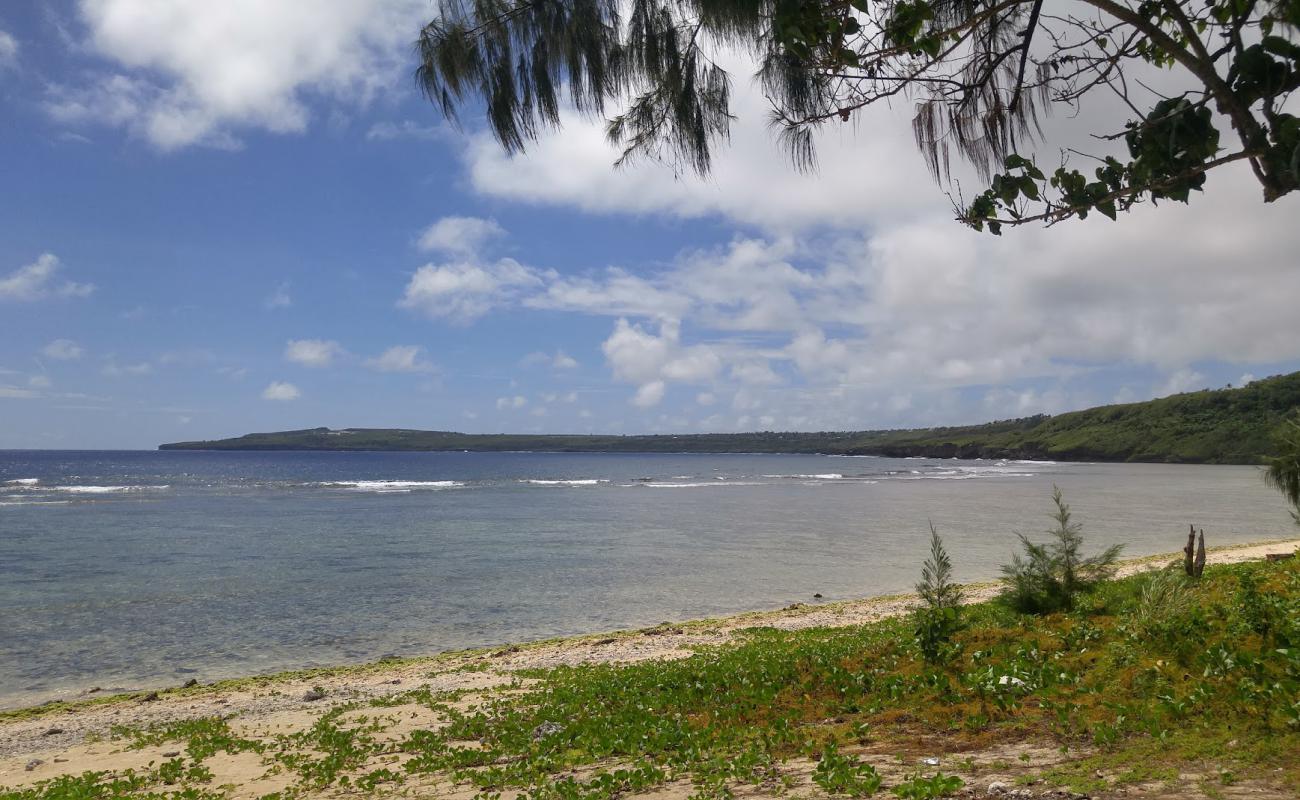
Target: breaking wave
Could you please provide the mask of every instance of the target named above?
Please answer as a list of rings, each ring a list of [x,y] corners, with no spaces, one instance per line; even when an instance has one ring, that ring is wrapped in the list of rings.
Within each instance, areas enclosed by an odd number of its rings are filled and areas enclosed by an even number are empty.
[[[464,483],[460,481],[449,480],[429,481],[395,480],[358,480],[356,481],[337,481],[321,482],[314,485],[326,488],[334,488],[362,492],[385,493],[407,493],[419,490],[434,490],[463,487]]]

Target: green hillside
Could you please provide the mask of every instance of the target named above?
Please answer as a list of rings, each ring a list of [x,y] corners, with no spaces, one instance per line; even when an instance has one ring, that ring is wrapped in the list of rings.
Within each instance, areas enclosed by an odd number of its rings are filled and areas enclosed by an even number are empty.
[[[380,450],[439,451],[443,450],[609,452],[739,452],[863,454],[898,456],[1208,463],[1257,463],[1272,450],[1272,438],[1283,417],[1300,407],[1300,372],[1256,381],[1246,387],[1185,393],[1146,402],[1105,406],[1053,416],[1043,415],[971,426],[922,429],[843,432],[766,432],[723,434],[628,436],[476,434],[398,429],[315,429],[252,434],[230,439],[163,444],[159,449],[210,450]]]

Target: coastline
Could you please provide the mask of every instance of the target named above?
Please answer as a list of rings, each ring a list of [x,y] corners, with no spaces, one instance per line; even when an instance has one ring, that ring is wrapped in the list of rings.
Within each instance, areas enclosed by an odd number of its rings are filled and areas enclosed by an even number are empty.
[[[488,690],[518,681],[522,670],[591,663],[620,663],[688,657],[701,647],[727,644],[744,630],[762,626],[786,630],[856,626],[906,614],[915,605],[915,594],[878,596],[816,605],[797,603],[782,609],[753,611],[726,617],[666,623],[647,628],[585,635],[405,659],[249,677],[190,687],[77,699],[0,712],[0,785],[24,784],[93,769],[123,769],[139,760],[141,752],[121,750],[111,739],[113,730],[124,726],[138,728],[203,717],[237,717],[241,725],[288,732],[307,728],[337,703],[378,699],[424,687],[434,692]],[[1300,537],[1210,548],[1210,564],[1224,564],[1263,559],[1265,554],[1294,552],[1300,545]],[[1149,570],[1181,558],[1181,553],[1165,553],[1121,562],[1119,577]],[[965,603],[978,603],[996,596],[1000,584],[989,581],[966,584]]]

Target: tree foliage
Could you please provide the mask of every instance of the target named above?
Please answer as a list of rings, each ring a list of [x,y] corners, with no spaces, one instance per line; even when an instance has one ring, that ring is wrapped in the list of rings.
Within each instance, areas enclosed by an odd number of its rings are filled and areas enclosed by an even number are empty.
[[[963,595],[961,587],[953,581],[951,560],[935,527],[930,524],[930,556],[923,564],[921,581],[914,585],[923,605],[914,614],[914,637],[922,656],[930,663],[941,662],[951,655],[953,635],[962,629],[961,610]]]
[[[566,102],[581,113],[608,118],[608,137],[623,148],[623,160],[648,155],[703,174],[709,170],[714,149],[729,136],[731,75],[716,61],[724,51],[744,52],[758,63],[757,78],[771,105],[771,121],[799,167],[815,165],[812,131],[830,121],[849,121],[866,106],[901,98],[914,103],[913,136],[935,178],[950,179],[953,155],[973,165],[989,186],[970,200],[954,200],[960,221],[997,234],[1003,225],[1087,217],[1093,210],[1113,219],[1139,202],[1186,201],[1215,167],[1246,160],[1267,202],[1300,188],[1300,119],[1288,110],[1288,99],[1300,85],[1300,0],[901,0],[482,0],[441,0],[436,16],[420,32],[417,80],[428,97],[453,121],[464,104],[482,101],[491,130],[508,152],[521,151],[546,128],[559,127]],[[1068,159],[1095,156],[1062,149],[1062,163],[1051,172],[1024,154],[1041,133],[1041,116],[1054,109],[1075,113],[1087,96],[1109,91],[1133,114],[1122,130],[1087,132],[1123,144],[1123,155],[1101,154],[1090,172],[1073,168]]]
[[[1061,490],[1054,486],[1053,495],[1056,527],[1049,531],[1052,540],[1042,544],[1033,542],[1023,535],[1019,535],[1025,555],[1015,554],[1010,564],[1003,565],[1004,601],[1019,612],[1040,614],[1072,610],[1079,595],[1087,593],[1112,576],[1122,545],[1114,545],[1091,557],[1082,556],[1082,525],[1073,521],[1069,505],[1064,502]]]
[[[1266,482],[1282,493],[1293,509],[1291,513],[1297,524],[1300,525],[1300,412],[1285,421],[1278,435],[1278,454],[1270,459],[1265,475]]]

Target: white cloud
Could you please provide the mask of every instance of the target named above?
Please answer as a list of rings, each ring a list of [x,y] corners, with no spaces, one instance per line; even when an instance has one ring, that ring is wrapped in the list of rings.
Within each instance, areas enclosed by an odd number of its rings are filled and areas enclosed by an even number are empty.
[[[16,39],[10,34],[4,30],[0,30],[0,67],[10,67],[17,64],[19,49],[19,45]]]
[[[562,130],[545,133],[523,156],[509,157],[488,133],[478,133],[468,138],[463,155],[472,185],[482,194],[522,202],[573,207],[591,213],[660,213],[676,217],[720,216],[772,230],[789,231],[815,226],[858,226],[907,215],[911,210],[945,201],[938,189],[926,180],[924,163],[916,152],[906,117],[887,108],[873,109],[847,125],[827,125],[817,137],[820,157],[825,169],[815,173],[797,173],[766,124],[771,107],[751,77],[756,67],[742,57],[724,56],[719,60],[735,77],[731,111],[737,116],[730,140],[716,154],[709,179],[681,178],[667,167],[648,160],[615,170],[611,167],[621,152],[606,140],[603,122],[566,109],[561,114]]]
[[[504,236],[506,232],[495,220],[464,216],[448,216],[440,219],[427,228],[421,235],[417,243],[419,248],[424,251],[445,253],[457,256],[470,256],[478,254],[485,245],[493,240]]]
[[[372,369],[383,372],[424,373],[436,371],[434,365],[423,358],[424,348],[416,345],[401,345],[390,347],[377,357],[366,360],[365,365]]]
[[[576,360],[567,354],[562,350],[557,350],[552,361],[552,366],[557,369],[565,370],[578,368],[579,364]]]
[[[281,308],[286,308],[292,306],[292,298],[289,292],[290,286],[289,282],[283,282],[275,288],[271,294],[267,296],[263,302],[263,306],[268,310],[273,310]]]
[[[66,281],[55,285],[54,276],[61,266],[58,258],[51,253],[44,253],[38,257],[36,261],[21,267],[5,276],[0,278],[0,300],[34,301],[53,296],[62,297],[86,297],[95,290],[93,284]]]
[[[38,392],[31,389],[18,387],[0,385],[0,399],[33,399],[43,396]]]
[[[443,318],[459,322],[469,322],[500,305],[508,304],[522,289],[539,286],[543,280],[543,275],[507,257],[492,264],[481,264],[470,261],[453,262],[439,265],[427,264],[417,270],[406,286],[400,307],[418,311],[432,318]]]
[[[556,370],[569,370],[579,368],[579,363],[561,349],[552,354],[540,351],[531,353],[523,358],[520,363],[525,366],[547,365]]]
[[[82,0],[79,12],[89,32],[88,48],[112,63],[96,71],[106,77],[55,87],[46,108],[57,120],[122,126],[166,151],[191,145],[235,146],[238,132],[247,129],[289,134],[305,130],[310,120],[307,98],[324,98],[346,108],[366,103],[374,94],[397,83],[396,79],[404,70],[408,42],[430,11],[423,0],[318,0],[308,13],[294,0],[232,0],[216,3],[199,0],[177,0],[160,9],[153,0]]]
[[[301,395],[299,389],[294,385],[290,383],[278,381],[274,381],[263,390],[262,395],[263,399],[277,401],[290,401],[298,399]]]
[[[283,357],[288,361],[314,368],[322,368],[330,366],[336,357],[342,356],[346,352],[338,342],[331,340],[310,339],[288,340]]]
[[[138,377],[150,374],[155,370],[150,362],[140,362],[132,364],[120,365],[111,355],[106,361],[101,370],[102,374],[109,377]]]
[[[750,387],[739,397],[753,420],[766,413],[821,428],[930,423],[1063,410],[1105,400],[1058,387],[1101,365],[1141,366],[1185,382],[1196,363],[1271,364],[1300,358],[1300,320],[1290,299],[1300,295],[1293,253],[1300,251],[1300,228],[1288,224],[1296,199],[1260,205],[1248,175],[1240,171],[1212,177],[1216,201],[1139,208],[1116,224],[1101,217],[1044,229],[1019,229],[998,238],[960,228],[945,214],[920,214],[879,230],[741,236],[723,246],[685,252],[663,267],[564,276],[511,262],[521,279],[502,292],[492,273],[467,272],[482,281],[483,290],[461,292],[475,301],[470,316],[499,306],[615,316],[618,320],[602,348],[614,379],[636,387],[635,399],[647,406],[664,400],[671,384],[705,384],[710,394]],[[951,394],[956,388],[1012,385],[1035,385],[992,397],[993,407]],[[1219,224],[1223,207],[1251,209],[1230,225]],[[536,353],[524,363],[545,363],[546,353]]]
[[[683,346],[680,342],[680,326],[674,322],[662,322],[658,336],[620,317],[613,332],[602,345],[602,350],[613,372],[615,378],[639,386],[632,402],[639,407],[655,406],[664,397],[667,380],[690,383],[709,380],[719,372],[722,366],[722,359],[715,349],[705,345]]]
[[[773,385],[781,383],[781,378],[776,374],[768,363],[764,361],[749,361],[732,365],[729,376],[743,384],[756,385]]]
[[[512,397],[501,397],[496,400],[496,408],[499,410],[512,409],[521,409],[527,405],[527,398],[521,395],[517,395]]]
[[[51,380],[47,375],[41,374],[31,376],[28,380],[28,385],[33,388],[41,389],[48,388],[53,384]]]
[[[713,405],[716,401],[716,396],[710,392],[702,392],[697,395],[696,400],[697,404],[707,407]]]
[[[652,316],[667,319],[679,319],[690,309],[691,299],[674,286],[661,286],[651,281],[618,268],[611,268],[598,278],[567,276],[550,281],[544,290],[524,299],[525,306],[541,309],[613,315],[640,316]]]
[[[444,128],[438,125],[422,126],[414,120],[402,120],[398,122],[383,121],[373,124],[366,133],[365,138],[370,141],[389,141],[406,139],[430,141],[443,137],[446,133]]]
[[[57,339],[46,344],[40,351],[43,356],[57,360],[76,360],[82,357],[85,351],[78,343],[69,339]]]
[[[631,401],[633,405],[642,408],[649,408],[658,405],[664,397],[666,386],[665,382],[661,380],[653,380],[639,386]]]
[[[1155,391],[1157,398],[1206,388],[1206,376],[1192,368],[1183,368],[1172,373],[1167,378]]]

